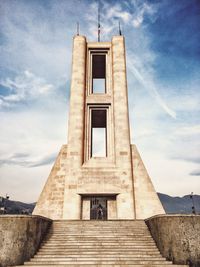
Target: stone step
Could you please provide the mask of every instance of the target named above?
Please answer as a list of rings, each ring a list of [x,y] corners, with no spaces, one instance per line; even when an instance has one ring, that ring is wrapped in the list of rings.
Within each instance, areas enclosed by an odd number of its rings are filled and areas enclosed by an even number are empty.
[[[78,242],[86,242],[86,241],[91,243],[102,242],[108,242],[113,243],[117,242],[124,243],[128,242],[143,243],[143,244],[148,243],[155,243],[154,240],[150,239],[151,238],[147,239],[143,238],[144,239],[134,238],[99,238],[84,238],[81,237],[77,238],[51,238],[47,240],[44,240],[45,244],[47,242],[53,243],[51,242],[58,242],[56,243],[65,242],[73,242],[71,243]]]
[[[74,267],[85,267],[89,266],[94,267],[190,267],[187,265],[177,265],[169,263],[164,265],[159,263],[160,264],[152,264],[152,263],[147,265],[145,264],[110,264],[106,263],[98,264],[89,263],[83,264],[85,263],[81,264],[77,263],[73,264],[69,263],[71,264],[58,264],[60,265],[54,264],[47,264],[49,265],[43,264],[34,264],[32,265],[30,264],[27,266],[31,267],[47,267],[51,266],[58,267],[69,267],[67,266]],[[13,266],[16,267],[21,267],[21,265],[16,265],[18,266]],[[24,265],[26,266],[28,265]],[[11,267],[10,265],[9,267]]]
[[[106,248],[110,248],[111,250],[111,246],[106,244],[104,244],[98,245],[100,244],[94,245],[85,245],[81,244],[73,245],[62,245],[64,244],[56,245],[47,245],[49,244],[42,246],[42,249],[46,248],[47,249],[53,248],[56,249],[57,248],[61,249],[74,248],[78,249],[79,248],[85,248],[89,249],[96,248],[94,249]],[[134,245],[134,248],[140,249],[143,248],[149,249],[153,248],[156,249],[158,248],[154,245]],[[114,248],[117,248],[121,249],[124,248],[133,248],[133,246],[129,245],[123,245],[125,246],[119,245],[117,245],[113,246],[112,244],[112,250],[114,246]]]
[[[103,245],[97,245],[93,246],[88,244],[82,245],[84,244],[71,245],[71,247],[69,243],[69,245],[61,245],[59,246],[55,245],[51,245],[49,246],[45,245],[41,247],[41,250],[45,251],[50,250],[62,251],[66,250],[70,251],[75,250],[86,250],[90,251],[99,250],[103,250],[107,251],[112,248],[111,247],[110,245],[106,245],[102,244]],[[143,250],[148,251],[157,250],[157,247],[155,246],[143,245],[145,246],[133,245],[135,246],[127,245],[123,245],[125,246],[119,245],[115,245],[117,246],[113,246],[112,251],[124,250],[128,250],[132,251],[137,250],[135,251]]]
[[[76,233],[77,230],[80,232],[91,232],[93,233],[98,231],[96,230],[100,230],[101,232],[108,233],[126,233],[124,234],[131,233],[144,233],[149,232],[146,228],[142,229],[135,229],[137,228],[129,229],[123,229],[119,228],[115,229],[112,228],[108,229],[98,228],[90,229],[86,228],[88,229],[79,228],[81,229],[75,229],[76,228],[71,229],[61,228],[63,229],[60,228],[56,229],[51,229],[50,232],[57,233],[63,233],[63,231],[65,231],[71,233]]]
[[[30,260],[33,261],[53,261],[57,260],[58,261],[62,261],[81,260],[87,260],[89,261],[106,259],[107,260],[122,260],[120,259],[127,260],[150,260],[154,261],[157,260],[162,261],[166,261],[166,259],[160,256],[153,257],[152,255],[151,257],[145,256],[139,256],[137,257],[129,255],[127,256],[126,254],[125,256],[121,255],[115,256],[117,255],[111,256],[113,255],[100,255],[95,257],[95,260],[93,256],[87,255],[81,255],[77,257],[77,255],[73,257],[71,256],[68,257],[64,256],[57,256],[53,255],[50,257],[51,256],[45,257],[35,257]]]
[[[54,220],[53,223],[56,224],[73,224],[71,225],[79,224],[83,224],[87,223],[92,224],[96,223],[100,224],[98,223],[111,224],[123,224],[121,225],[132,223],[137,224],[142,223],[140,224],[145,224],[144,220],[140,219],[135,220],[133,219],[128,220],[130,219],[125,220],[123,219],[119,220],[121,219],[117,219],[115,220]]]
[[[73,234],[66,232],[62,232],[64,233],[48,233],[48,235],[46,235],[46,238],[52,238],[50,237],[61,238],[59,237],[70,238],[82,237],[91,238],[96,237],[113,238],[151,238],[152,240],[152,236],[148,233],[133,233],[129,234],[129,233],[124,234],[112,233],[96,233],[98,232],[91,233],[87,233],[77,232]]]
[[[111,248],[109,245],[105,246],[101,246],[83,245],[72,245],[74,246],[66,245],[62,246],[62,243],[61,246],[51,246],[47,247],[47,245],[43,245],[40,249],[41,250],[46,250],[50,249],[59,250],[77,250],[75,249],[83,250],[87,250],[89,247],[91,251],[99,249],[99,250],[103,250],[108,251],[106,250],[111,250]],[[156,246],[149,246],[145,245],[141,246],[131,246],[125,245],[127,246],[123,246],[115,245],[117,246],[112,246],[112,251],[121,250],[150,250],[148,251],[155,250],[159,251],[158,250]]]
[[[78,226],[84,227],[89,225],[90,226],[101,226],[110,227],[114,226],[115,227],[119,226],[123,227],[127,226],[130,227],[137,226],[142,227],[146,226],[146,223],[144,221],[142,222],[133,221],[120,223],[116,221],[117,222],[105,221],[99,221],[101,220],[95,221],[84,221],[86,220],[78,222],[73,223],[67,222],[57,222],[53,221],[52,225],[55,226],[63,226],[67,227],[71,226],[76,227],[80,227]]]
[[[65,232],[57,234],[58,233],[50,233],[46,236],[46,240],[48,238],[69,238],[75,238],[73,239],[80,238],[108,238],[131,239],[143,239],[141,238],[148,239],[152,239],[151,235],[148,233],[142,233],[144,234],[137,233],[127,234],[129,233],[124,234],[110,233],[104,234],[106,233],[99,233],[101,234],[95,233],[82,233],[78,232],[73,234]]]
[[[62,237],[57,238],[55,237],[51,237],[47,240],[43,241],[46,242],[66,242],[76,242],[80,241],[85,242],[83,241],[94,242],[114,242],[138,242],[142,243],[153,242],[155,241],[153,239],[148,237],[146,238],[135,238],[129,237],[131,238],[115,237],[110,237],[96,236],[92,237],[94,236],[89,237],[85,236],[79,236],[75,237],[66,237],[60,238]]]
[[[155,243],[148,243],[124,242],[95,242],[97,243],[89,242],[83,242],[80,241],[76,242],[61,242],[63,243],[55,242],[49,242],[42,244],[43,248],[45,245],[46,249],[48,247],[54,247],[58,246],[59,248],[62,247],[70,247],[68,246],[75,247],[79,246],[96,247],[101,247],[105,245],[106,246],[121,247],[121,248],[126,246],[131,247],[148,247],[146,248],[156,247]]]
[[[85,248],[81,248],[83,247],[77,248],[65,248],[59,249],[55,247],[53,249],[53,247],[51,248],[41,248],[38,253],[57,253],[55,254],[62,253],[66,253],[75,252],[79,253],[88,251],[89,252],[96,252],[94,253],[102,252],[106,252],[106,253],[110,251],[110,249],[108,246],[107,248],[103,247],[92,248],[91,247],[89,251],[87,247]],[[133,253],[141,253],[145,252],[152,253],[159,252],[157,248],[124,248],[126,247],[122,248],[115,247],[117,248],[112,249],[112,252],[121,253],[126,253],[126,251],[129,251]]]
[[[162,257],[161,254],[157,253],[151,253],[151,254],[139,252],[135,253],[126,253],[128,252],[120,253],[120,254],[116,252],[114,253],[100,253],[96,252],[92,253],[91,252],[85,253],[73,253],[69,252],[71,253],[56,253],[56,258],[57,256],[62,257],[86,257],[88,256],[93,257],[100,256],[105,257],[109,256],[116,257],[114,256],[126,257],[130,257],[128,256],[135,257],[144,257],[142,256],[149,257]],[[37,253],[34,257],[38,258],[39,257],[45,258],[46,257],[53,257],[55,256],[51,254],[53,253],[46,253],[48,254],[42,253]]]
[[[164,265],[168,265],[169,263],[170,262],[159,260],[120,260],[106,260],[98,259],[100,260],[93,259],[92,261],[88,260],[82,260],[84,259],[78,260],[73,260],[73,259],[69,261],[54,260],[50,261],[51,260],[44,261],[32,262],[25,262],[25,265],[29,266],[30,265],[38,264],[42,265],[43,264],[48,265],[63,264],[70,265],[75,263],[80,264],[118,264],[122,265],[123,264],[135,264],[139,265],[142,264],[148,266],[151,264],[156,264],[160,266],[161,264]]]
[[[61,255],[65,256],[70,255],[74,256],[75,255],[79,256],[80,255],[94,255],[92,256],[101,255],[119,255],[119,251],[113,250],[115,251],[103,250],[90,251],[86,250],[82,251],[83,250],[72,250],[68,251],[64,250],[66,251],[55,251],[56,256],[57,255]],[[120,253],[120,255],[134,255],[136,256],[141,255],[154,256],[161,255],[159,251],[149,251],[127,250],[121,250]],[[45,256],[51,255],[52,257],[52,251],[48,251],[40,251],[34,256],[42,256],[47,257]]]
[[[53,222],[52,226],[54,227],[58,227],[73,228],[77,228],[92,227],[113,228],[111,227],[115,228],[119,227],[123,228],[127,227],[128,228],[145,228],[146,226],[146,224],[145,223],[141,224],[136,223],[122,224],[116,224],[118,223],[112,224],[107,224],[102,222],[94,223],[93,224],[88,222],[84,224],[85,223],[79,224],[71,224],[67,223],[59,224],[55,224],[55,222]]]
[[[92,231],[97,229],[101,229],[107,231],[107,230],[111,230],[116,231],[114,230],[122,229],[123,231],[130,230],[142,230],[140,231],[147,229],[147,227],[146,225],[142,226],[122,226],[100,226],[102,225],[96,226],[91,226],[89,225],[83,226],[79,225],[81,226],[52,226],[51,229],[59,230],[60,229],[64,229],[73,231],[75,229],[82,230],[80,229],[86,230],[90,230]]]
[[[70,229],[68,230],[79,229],[96,229],[100,228],[106,230],[112,229],[114,230],[119,228],[124,230],[127,229],[135,229],[142,230],[146,229],[147,226],[145,225],[128,226],[128,225],[123,226],[119,225],[113,225],[109,226],[103,225],[91,225],[87,224],[89,225],[81,225],[77,226],[71,225],[52,225],[52,229]]]
[[[122,234],[120,235],[126,234],[124,235],[133,234],[149,234],[149,230],[146,229],[142,230],[134,230],[130,229],[129,231],[128,228],[125,232],[125,230],[122,231],[119,227],[118,229],[106,230],[106,231],[100,228],[92,230],[77,229],[74,229],[69,231],[68,229],[52,229],[48,232],[51,234],[61,234],[65,233],[72,234],[72,235],[78,233],[76,232],[81,233],[92,234],[96,233],[111,234]]]
[[[47,242],[42,244],[43,248],[44,246],[46,247],[59,246],[57,247],[64,246],[96,246],[94,247],[101,246],[116,246],[125,247],[129,246],[136,247],[141,247],[145,246],[146,247],[154,247],[156,246],[154,242],[144,242],[146,243],[140,242],[105,242],[106,241],[99,242],[93,243],[95,242],[82,241],[84,242],[78,241],[76,242],[61,242],[63,243],[57,242]]]
[[[126,228],[116,227],[118,228],[110,227],[112,228],[95,227],[94,228],[87,226],[89,227],[83,228],[82,227],[76,228],[72,227],[68,228],[60,227],[56,228],[52,227],[50,230],[51,233],[51,231],[56,232],[61,232],[63,231],[72,232],[72,233],[77,231],[77,230],[81,232],[81,231],[88,232],[95,232],[99,231],[104,232],[116,232],[120,233],[121,232],[126,233],[137,232],[141,232],[141,233],[145,232],[149,232],[150,231],[146,228],[148,227],[140,228],[136,227],[130,228]]]
[[[123,232],[120,228],[116,229],[108,230],[105,231],[100,228],[92,230],[77,229],[74,229],[70,231],[67,229],[60,229],[56,230],[51,229],[49,232],[49,233],[54,234],[61,234],[65,233],[72,234],[81,233],[92,234],[96,233],[113,234],[127,234],[125,235],[132,234],[149,234],[149,230],[148,229],[140,230],[132,230],[132,229],[124,231],[123,229]]]
[[[88,238],[84,237],[70,238],[64,238],[60,237],[60,238],[51,237],[48,239],[46,239],[43,241],[44,243],[49,242],[58,242],[56,243],[65,242],[85,242],[87,241],[91,243],[104,242],[109,242],[113,243],[118,242],[122,242],[120,243],[127,242],[143,243],[147,243],[151,242],[156,243],[150,238],[123,238],[117,237],[113,238],[95,237]]]
[[[128,259],[132,260],[132,259],[155,260],[161,260],[161,259],[165,261],[165,257],[164,259],[161,255],[139,255],[128,255],[130,254],[122,255],[123,254],[117,255],[118,254],[112,255],[108,255],[104,254],[100,255],[96,254],[95,256],[95,260],[98,259],[116,259],[114,260],[121,259]],[[34,258],[31,259],[31,261],[40,261],[50,259],[56,260],[65,259],[71,260],[72,258],[75,259],[87,259],[94,260],[94,255],[87,254],[87,255],[83,254],[77,255],[72,255],[74,254],[66,256],[67,255],[35,255]]]
[[[55,225],[57,226],[53,225],[52,224],[51,229],[59,230],[60,229],[66,229],[70,230],[79,229],[90,230],[101,229],[106,231],[109,230],[114,230],[121,229],[125,231],[126,229],[129,230],[143,230],[147,229],[147,226],[145,225],[139,226],[122,226],[118,225],[113,226],[97,225],[89,225],[90,224],[83,226],[84,225],[76,226],[70,226],[62,225],[64,226]]]
[[[70,232],[66,231],[56,232],[49,232],[47,236],[52,236],[50,235],[59,236],[92,236],[96,235],[107,236],[123,236],[127,237],[131,236],[133,237],[137,236],[139,237],[146,236],[151,237],[150,233],[148,231],[144,232],[140,232],[136,231],[137,232],[130,231],[132,232],[125,231],[127,232],[121,232],[119,229],[119,232],[111,232],[113,231],[104,232],[100,230],[98,231],[90,232],[84,231],[80,231]]]
[[[86,237],[88,238],[93,237],[116,238],[116,237],[119,238],[152,238],[150,234],[148,233],[133,233],[129,234],[129,233],[124,234],[120,233],[121,234],[115,233],[100,233],[100,234],[96,232],[92,233],[84,233],[80,232],[72,234],[67,232],[62,232],[64,233],[50,233],[45,237],[48,238],[54,237],[57,238],[62,237],[66,238]]]
[[[56,243],[51,243],[47,242],[42,244],[41,247],[41,249],[46,248],[48,248],[48,243],[50,248],[54,247],[59,249],[63,247],[68,248],[77,248],[77,246],[81,248],[85,247],[95,248],[100,247],[98,248],[102,248],[102,246],[105,246],[105,249],[109,248],[113,250],[114,249],[118,248],[123,249],[129,249],[127,248],[133,249],[137,248],[137,247],[141,249],[144,248],[150,249],[152,248],[156,248],[157,250],[157,247],[155,243],[140,243],[134,242],[136,243],[129,242],[123,243],[125,242],[114,242],[113,245],[108,242],[90,242],[86,243],[77,241],[79,242],[73,242],[73,245],[72,242],[68,242],[62,243],[64,242]]]

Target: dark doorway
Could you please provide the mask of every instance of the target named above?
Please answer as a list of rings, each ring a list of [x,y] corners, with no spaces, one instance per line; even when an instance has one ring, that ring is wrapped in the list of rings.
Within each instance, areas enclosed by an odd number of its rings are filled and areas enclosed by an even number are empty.
[[[90,206],[90,219],[93,220],[107,220],[107,198],[105,197],[91,197]]]

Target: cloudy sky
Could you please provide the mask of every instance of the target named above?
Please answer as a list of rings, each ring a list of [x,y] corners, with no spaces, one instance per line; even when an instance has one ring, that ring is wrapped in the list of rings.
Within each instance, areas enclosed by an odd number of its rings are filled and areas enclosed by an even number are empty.
[[[200,194],[200,37],[200,0],[125,0],[121,1],[101,0],[102,40],[110,41],[113,35],[118,34],[118,21],[120,20],[123,33],[126,39],[127,67],[131,132],[132,142],[136,144],[152,179],[157,191],[175,196],[182,196],[191,192]],[[97,2],[90,0],[0,0],[0,51],[1,55],[0,66],[0,195],[9,194],[12,199],[30,202],[36,201],[47,178],[56,156],[62,144],[67,143],[67,129],[71,60],[72,39],[76,31],[76,21],[80,22],[80,33],[87,36],[88,41],[97,40]]]

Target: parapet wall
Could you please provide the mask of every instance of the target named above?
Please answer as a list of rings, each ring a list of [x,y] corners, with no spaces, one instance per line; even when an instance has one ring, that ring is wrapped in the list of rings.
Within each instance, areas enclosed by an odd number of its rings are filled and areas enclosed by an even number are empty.
[[[48,229],[51,224],[51,220],[43,217],[37,216],[8,215],[2,215],[0,218],[0,267],[4,267],[9,266],[21,264],[25,261],[29,260],[36,252],[38,249]]]
[[[158,215],[148,219],[145,221],[162,255],[176,264],[187,264],[193,267],[200,267],[200,215]]]

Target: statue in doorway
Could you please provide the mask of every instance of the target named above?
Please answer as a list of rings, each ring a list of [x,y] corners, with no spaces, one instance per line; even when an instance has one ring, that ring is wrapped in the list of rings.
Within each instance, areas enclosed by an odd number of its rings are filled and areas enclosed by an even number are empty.
[[[97,208],[97,220],[102,220],[103,218],[103,208],[100,203]]]

